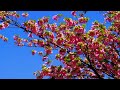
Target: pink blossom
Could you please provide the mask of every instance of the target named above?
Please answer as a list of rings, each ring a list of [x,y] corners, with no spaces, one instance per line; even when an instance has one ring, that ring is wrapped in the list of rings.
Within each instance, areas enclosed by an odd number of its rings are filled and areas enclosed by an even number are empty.
[[[104,49],[101,49],[103,50],[99,50],[102,52],[104,52]]]
[[[120,76],[120,70],[117,71],[118,76]]]
[[[71,14],[74,16],[76,16],[76,11],[72,11]]]
[[[43,60],[43,61],[47,59],[49,57],[44,56],[42,60]]]
[[[100,56],[98,55],[100,54],[95,54],[96,57]]]
[[[53,20],[58,21],[59,17],[58,15],[54,15],[52,18]]]
[[[29,37],[33,38],[33,37],[32,33],[29,33],[28,36]]]
[[[24,17],[28,17],[29,14],[27,13],[22,13],[23,18]]]

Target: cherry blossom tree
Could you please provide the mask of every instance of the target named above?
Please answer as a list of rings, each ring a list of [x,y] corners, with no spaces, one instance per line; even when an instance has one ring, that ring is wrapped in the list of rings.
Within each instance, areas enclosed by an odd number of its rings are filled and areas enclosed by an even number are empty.
[[[78,14],[78,11],[72,11],[71,13],[75,18],[76,16],[77,20],[73,20],[72,18],[64,18],[63,22],[60,22],[59,25],[55,23],[51,24],[49,22],[49,17],[44,16],[36,21],[32,20],[28,20],[22,23],[20,23],[14,19],[12,18],[15,18],[20,19],[20,15],[15,11],[0,11],[0,30],[4,30],[4,29],[9,27],[9,25],[13,25],[17,27],[22,29],[30,39],[26,39],[21,37],[17,35],[14,35],[13,37],[15,41],[15,45],[20,46],[36,47],[45,49],[44,50],[44,51],[33,50],[31,51],[32,55],[38,54],[43,59],[41,60],[45,63],[42,65],[42,70],[38,71],[34,73],[37,79],[41,79],[45,77],[43,76],[48,76],[48,78],[57,79],[103,79],[106,77],[112,79],[119,79],[120,77],[120,11],[110,11],[104,12],[103,16],[104,18],[104,23],[99,23],[101,22],[95,21],[93,22],[90,30],[87,33],[85,30],[86,23],[89,21],[89,18],[83,15],[88,12],[87,10],[87,12]],[[51,64],[52,60],[49,59],[49,55],[53,54],[54,50],[58,50],[58,53],[55,54],[53,58],[58,61],[62,62],[63,65],[56,66]],[[56,14],[51,18],[55,21],[58,21],[64,15],[60,14]],[[0,34],[0,39],[1,39],[6,42],[8,41],[8,38]],[[30,14],[26,13],[23,13],[22,16],[26,18]],[[106,23],[109,21],[110,25],[107,29],[106,27]],[[38,37],[39,38],[34,38],[34,36]]]

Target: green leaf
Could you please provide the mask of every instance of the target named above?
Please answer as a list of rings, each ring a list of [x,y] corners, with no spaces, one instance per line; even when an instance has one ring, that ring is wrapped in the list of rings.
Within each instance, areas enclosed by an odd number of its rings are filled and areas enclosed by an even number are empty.
[[[59,67],[58,65],[58,70],[60,71],[62,67],[61,64]]]
[[[96,20],[93,22],[98,23],[98,21]]]
[[[86,24],[82,24],[82,27],[85,28],[86,28]]]
[[[78,66],[82,66],[80,65],[82,64],[80,60],[77,64]]]
[[[107,63],[110,62],[106,59],[105,59],[100,62],[103,62]]]
[[[100,29],[101,33],[104,34],[105,34],[105,30],[104,29]]]
[[[59,17],[60,15],[60,17],[64,15],[60,14],[58,14]]]
[[[49,31],[45,31],[45,34],[49,35]]]
[[[36,21],[37,20],[33,20],[35,24]]]
[[[78,18],[78,16],[75,16],[75,18]]]
[[[51,61],[53,60],[48,60],[49,63],[53,62]]]
[[[67,56],[66,55],[65,60],[66,62],[70,62],[71,61],[69,57]]]
[[[120,37],[118,37],[118,40],[120,40]]]
[[[68,17],[64,18],[65,20],[69,20],[71,18],[66,18]]]
[[[90,18],[87,18],[87,20],[90,20]]]
[[[75,60],[80,60],[81,58],[80,57],[76,57]]]
[[[65,60],[68,62],[70,62],[71,61],[69,57],[68,59]]]

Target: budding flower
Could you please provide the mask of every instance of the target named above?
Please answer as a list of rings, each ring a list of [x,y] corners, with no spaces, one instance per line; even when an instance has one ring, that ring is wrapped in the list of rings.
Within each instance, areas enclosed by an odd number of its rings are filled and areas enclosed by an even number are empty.
[[[32,55],[35,55],[37,51],[36,50],[32,50]]]
[[[87,65],[89,62],[86,58],[84,61]]]
[[[36,43],[37,45],[38,41],[37,39],[33,39],[32,41],[35,45]]]
[[[61,14],[56,14],[58,15],[54,15],[52,18],[53,20],[58,21],[58,19],[63,15]]]
[[[28,37],[33,38],[33,36],[31,32],[30,34],[29,32]]]
[[[54,15],[52,18],[53,20],[58,21],[58,17],[59,19],[58,15]]]
[[[94,76],[96,75],[92,72],[89,72],[90,76]]]
[[[29,14],[27,13],[22,13],[23,18],[24,17],[28,17]]]
[[[32,42],[30,42],[29,41],[28,46],[32,46]]]
[[[28,42],[28,40],[27,39],[23,39],[24,42]]]
[[[8,38],[4,37],[4,41],[7,42],[8,40]]]
[[[120,64],[118,64],[119,69],[120,68]]]
[[[42,52],[38,52],[39,55],[42,55],[44,53]]]
[[[72,11],[71,14],[74,16],[76,16],[76,11]]]
[[[17,40],[18,38],[18,36],[16,35],[12,37],[15,39],[13,40]]]
[[[44,56],[42,60],[44,61],[49,57],[46,56]]]

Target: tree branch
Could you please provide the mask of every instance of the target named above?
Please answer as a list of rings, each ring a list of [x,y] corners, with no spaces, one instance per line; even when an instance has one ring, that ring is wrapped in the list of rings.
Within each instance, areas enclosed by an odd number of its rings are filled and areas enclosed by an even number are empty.
[[[85,55],[90,64],[87,65],[92,69],[99,79],[103,79],[99,74],[95,68],[93,66],[88,54],[85,53]],[[88,46],[87,48],[88,43],[86,46],[86,50],[84,51],[88,51]]]

